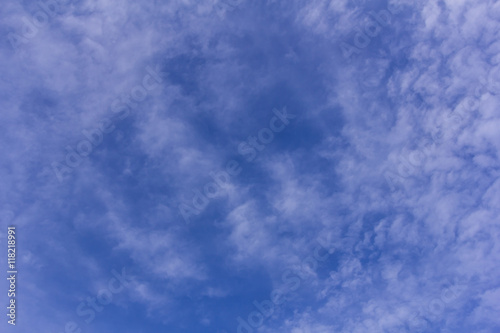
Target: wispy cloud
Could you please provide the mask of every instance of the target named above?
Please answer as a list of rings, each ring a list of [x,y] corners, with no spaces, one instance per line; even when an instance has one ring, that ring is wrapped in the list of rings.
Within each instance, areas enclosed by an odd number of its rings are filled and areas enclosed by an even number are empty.
[[[15,225],[19,235],[19,332],[95,331],[152,332],[425,332],[498,332],[498,237],[500,86],[498,44],[500,5],[492,1],[306,1],[178,0],[166,2],[45,1],[7,2],[2,5],[0,58],[1,64],[0,167],[0,239],[6,240],[6,225]],[[113,278],[122,266],[132,278],[122,291]],[[6,267],[6,255],[0,255],[0,266]],[[277,303],[279,292],[287,299]],[[8,290],[5,278],[0,290]],[[4,320],[0,329],[10,329]]]

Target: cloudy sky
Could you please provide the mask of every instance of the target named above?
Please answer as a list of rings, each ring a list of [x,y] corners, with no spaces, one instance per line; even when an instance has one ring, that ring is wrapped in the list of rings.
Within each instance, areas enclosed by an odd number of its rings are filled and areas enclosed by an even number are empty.
[[[0,212],[0,266],[7,277],[7,225],[17,227],[17,326],[7,324],[7,279],[1,279],[2,332],[43,333],[116,332],[243,333],[500,332],[500,109],[500,2],[491,0],[280,0],[116,0],[6,0],[1,5]]]

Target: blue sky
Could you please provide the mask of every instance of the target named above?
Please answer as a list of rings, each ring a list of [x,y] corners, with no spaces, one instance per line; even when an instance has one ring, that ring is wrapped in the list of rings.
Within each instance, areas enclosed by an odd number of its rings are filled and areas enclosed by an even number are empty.
[[[500,2],[488,0],[401,1],[325,0],[214,0],[132,1],[72,0],[7,1],[0,7],[1,129],[0,242],[5,245],[8,225],[16,226],[18,237],[18,315],[16,328],[8,324],[4,313],[1,332],[166,332],[195,333],[470,332],[489,333],[500,332],[500,250],[499,245],[500,159]],[[7,279],[0,280],[1,303],[7,306]],[[0,264],[7,271],[6,250]]]

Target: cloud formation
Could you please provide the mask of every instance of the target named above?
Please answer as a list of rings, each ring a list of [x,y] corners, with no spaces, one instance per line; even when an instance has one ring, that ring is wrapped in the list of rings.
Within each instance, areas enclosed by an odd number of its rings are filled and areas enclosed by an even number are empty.
[[[7,225],[15,225],[19,233],[19,332],[111,331],[132,332],[431,332],[497,332],[499,328],[499,182],[500,4],[491,0],[399,1],[307,1],[177,0],[166,2],[38,1],[16,2],[8,0],[2,7],[0,59],[2,71],[0,163],[0,239],[6,240]],[[124,268],[128,271],[128,285],[115,294],[109,281]],[[5,320],[1,331],[13,330]],[[6,256],[0,256],[0,266],[6,267]],[[93,308],[91,298],[102,299]],[[0,289],[8,290],[5,279]]]

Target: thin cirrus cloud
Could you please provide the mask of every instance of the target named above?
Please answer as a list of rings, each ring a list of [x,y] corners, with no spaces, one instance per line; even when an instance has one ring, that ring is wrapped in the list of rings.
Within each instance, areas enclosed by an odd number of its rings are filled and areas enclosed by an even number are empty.
[[[6,238],[6,225],[16,225],[19,232],[19,332],[113,331],[132,332],[411,332],[498,332],[498,264],[499,141],[499,4],[491,1],[268,1],[204,1],[154,2],[59,1],[57,10],[51,1],[6,2],[2,7],[0,59],[2,65],[0,197],[1,240]],[[51,164],[65,161],[68,146],[74,148],[106,119],[114,127],[61,182]],[[241,169],[186,223],[178,205],[192,202],[194,194],[213,181],[211,174],[225,171],[228,161],[236,161]],[[238,147],[269,126],[274,110],[285,110],[296,117],[249,161]],[[143,83],[149,67],[157,69],[161,79],[139,102],[128,98]],[[129,279],[119,293],[109,281],[124,269]],[[44,13],[49,17],[46,23],[32,21]],[[11,328],[4,319],[0,325],[7,333]],[[13,48],[12,33],[21,37]],[[6,256],[0,256],[0,266],[6,267]],[[0,289],[8,290],[5,279]]]

